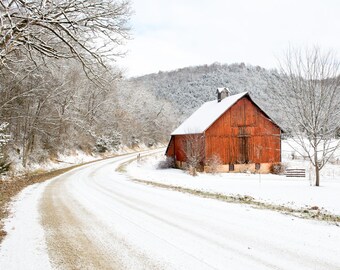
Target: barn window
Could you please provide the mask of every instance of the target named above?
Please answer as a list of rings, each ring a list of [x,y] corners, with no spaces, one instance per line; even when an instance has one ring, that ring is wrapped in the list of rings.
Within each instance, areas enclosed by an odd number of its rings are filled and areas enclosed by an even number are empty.
[[[259,170],[260,168],[260,163],[255,163],[255,170]]]
[[[234,171],[234,164],[229,164],[229,171]]]

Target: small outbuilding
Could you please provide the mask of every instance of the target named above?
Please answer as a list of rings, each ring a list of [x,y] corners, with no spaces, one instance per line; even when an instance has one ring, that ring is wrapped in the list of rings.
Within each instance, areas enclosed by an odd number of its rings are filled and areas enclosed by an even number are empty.
[[[226,88],[217,88],[217,100],[206,102],[186,120],[171,134],[171,138],[166,151],[166,156],[174,158],[176,167],[182,168],[186,165],[197,166],[209,171],[212,161],[218,161],[218,171],[230,172],[251,171],[269,172],[272,164],[281,162],[281,137],[282,129],[253,101],[248,92],[244,92],[236,95],[230,95],[230,91]]]

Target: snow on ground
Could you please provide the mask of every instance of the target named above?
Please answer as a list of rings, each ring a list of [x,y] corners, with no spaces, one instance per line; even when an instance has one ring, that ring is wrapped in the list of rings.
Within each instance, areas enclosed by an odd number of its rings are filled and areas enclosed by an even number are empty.
[[[124,154],[131,153],[138,151],[143,151],[151,149],[143,143],[137,147],[131,148],[123,145],[118,149],[116,151],[112,151],[100,154],[98,153],[87,153],[83,151],[79,150],[75,150],[67,151],[64,153],[59,153],[56,158],[50,159],[40,163],[33,163],[29,164],[26,168],[23,167],[21,159],[16,155],[12,155],[11,158],[12,165],[15,175],[18,175],[29,172],[42,171],[50,171],[67,167],[92,161],[101,159],[107,157]],[[154,148],[164,147],[164,145],[158,144],[153,147]]]
[[[335,165],[329,164],[321,171],[321,187],[312,186],[308,176],[305,178],[288,178],[283,175],[263,174],[223,173],[214,175],[206,173],[200,173],[198,177],[192,177],[184,171],[176,169],[157,169],[157,165],[160,160],[164,159],[164,154],[158,154],[160,155],[144,158],[140,163],[134,162],[127,166],[127,172],[133,178],[167,184],[174,186],[180,186],[188,188],[228,195],[248,195],[259,201],[268,203],[284,205],[294,208],[310,206],[316,206],[321,207],[333,214],[340,215],[340,165]],[[293,150],[289,148],[289,145],[283,140],[283,161],[293,168],[306,168],[308,173],[309,163],[301,158],[293,160],[289,159]]]
[[[7,234],[4,240],[1,244],[0,263],[1,269],[24,269],[28,270],[43,269],[51,269],[44,237],[44,230],[38,222],[40,218],[38,210],[39,201],[42,193],[49,181],[45,182],[46,183],[32,185],[23,190],[22,192],[17,195],[12,204],[11,208],[13,215],[6,220],[5,227]]]
[[[17,228],[8,234],[8,238],[16,241],[4,241],[0,255],[0,269],[12,270],[23,269],[94,269],[216,269],[340,269],[339,244],[340,240],[339,227],[312,220],[303,220],[271,211],[258,209],[240,204],[231,204],[140,184],[129,180],[122,172],[114,171],[118,166],[137,155],[131,154],[86,165],[66,173],[51,181],[41,193],[44,184],[27,189],[19,196],[15,219],[11,225]],[[43,232],[36,226],[39,220],[36,215],[37,203],[41,196],[41,226],[45,226]],[[51,264],[49,265],[45,256],[44,237],[47,243]],[[184,176],[176,170],[173,176]],[[191,179],[200,181],[202,175]]]
[[[95,160],[103,158],[99,155],[92,155],[84,152],[80,150],[75,150],[77,151],[72,151],[63,153],[59,153],[56,158],[51,159],[47,159],[46,161],[39,163],[31,163],[26,166],[28,167],[23,167],[21,158],[16,155],[11,155],[10,159],[12,164],[11,166],[14,174],[17,175],[23,174],[28,172],[45,171],[49,171],[63,168]]]

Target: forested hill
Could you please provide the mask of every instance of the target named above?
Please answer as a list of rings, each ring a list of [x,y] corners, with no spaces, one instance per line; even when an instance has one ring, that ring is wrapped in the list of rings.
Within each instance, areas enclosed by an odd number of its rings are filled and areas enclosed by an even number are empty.
[[[271,88],[278,83],[278,73],[274,70],[267,70],[258,66],[245,65],[244,63],[238,64],[223,64],[215,63],[211,65],[188,67],[168,72],[160,72],[129,79],[135,87],[146,89],[154,93],[155,96],[161,100],[164,99],[170,103],[173,107],[173,116],[181,121],[187,117],[203,103],[216,98],[215,92],[218,87],[227,87],[231,90],[232,94],[248,91],[257,103],[266,110],[269,114],[275,118],[279,117],[272,108],[272,102],[268,96]]]

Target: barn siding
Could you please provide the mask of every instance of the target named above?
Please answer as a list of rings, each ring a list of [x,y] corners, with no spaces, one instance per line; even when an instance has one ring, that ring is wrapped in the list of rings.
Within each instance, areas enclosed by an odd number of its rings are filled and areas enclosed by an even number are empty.
[[[185,162],[186,160],[186,142],[190,140],[199,140],[200,137],[202,137],[202,134],[191,134],[189,135],[178,135],[172,136],[173,143],[174,147],[174,151],[172,152],[168,150],[167,154],[168,156],[172,156],[177,160],[175,161]],[[204,137],[201,141],[202,146],[201,146],[203,150],[202,149],[203,160],[204,158],[204,146],[205,142]]]
[[[206,142],[206,149],[205,156],[208,158],[215,154],[219,156],[223,164],[258,163],[264,163],[281,162],[281,157],[280,128],[270,121],[264,113],[252,102],[246,96],[238,101],[226,112],[206,130],[205,134]]]
[[[175,143],[175,157],[176,161],[184,161],[186,160],[185,153],[185,135],[177,135],[173,138],[175,138],[174,145]]]
[[[174,140],[174,136],[171,136],[171,137],[170,141],[166,150],[166,156],[173,157],[174,155],[175,149]]]

